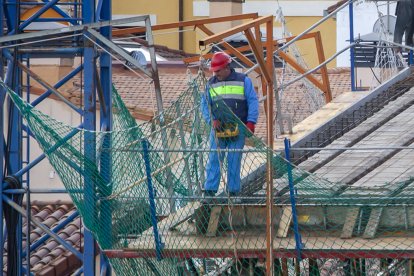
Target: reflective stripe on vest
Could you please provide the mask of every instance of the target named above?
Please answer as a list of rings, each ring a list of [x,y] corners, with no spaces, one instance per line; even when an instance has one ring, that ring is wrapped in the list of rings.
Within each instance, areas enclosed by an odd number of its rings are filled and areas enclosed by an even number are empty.
[[[212,84],[211,85],[210,89],[210,93],[212,101],[215,101],[221,99],[226,99],[245,100],[244,89],[244,81],[227,81],[225,82],[220,82]]]

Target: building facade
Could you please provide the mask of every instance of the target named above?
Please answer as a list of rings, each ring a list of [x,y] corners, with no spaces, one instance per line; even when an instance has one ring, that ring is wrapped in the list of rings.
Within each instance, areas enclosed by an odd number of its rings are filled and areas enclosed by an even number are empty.
[[[151,14],[152,24],[159,24],[182,21],[239,14],[252,13],[257,13],[261,16],[274,15],[277,20],[279,5],[285,18],[287,28],[293,35],[297,35],[322,18],[326,9],[338,1],[312,1],[308,0],[296,1],[250,0],[161,0],[152,2],[144,0],[117,0],[113,7],[113,12],[114,18],[133,16],[140,14]],[[165,45],[174,49],[181,49],[190,53],[200,53],[197,40],[205,35],[202,32],[189,28],[180,33],[173,30],[167,30],[155,32],[155,43]],[[329,57],[335,53],[336,49],[336,26],[335,19],[329,19],[314,30],[321,32],[325,56]],[[305,60],[310,66],[317,66],[317,61],[315,43],[309,39],[309,41],[299,42],[298,45]],[[241,22],[232,22],[228,23],[216,24],[208,27],[217,32],[235,25]],[[275,19],[274,26],[274,38],[282,38],[283,29],[280,22]],[[336,67],[335,62],[332,62],[328,67]]]

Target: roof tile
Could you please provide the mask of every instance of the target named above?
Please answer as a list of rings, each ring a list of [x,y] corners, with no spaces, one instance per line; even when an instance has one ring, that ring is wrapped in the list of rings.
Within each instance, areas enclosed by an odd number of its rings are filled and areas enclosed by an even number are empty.
[[[36,250],[31,252],[30,261],[32,271],[35,275],[60,276],[69,275],[79,268],[81,264],[77,257],[67,250],[53,239],[49,238],[43,245]],[[48,204],[44,205],[34,205],[31,209],[33,217],[37,218],[41,222],[53,228],[57,222],[62,220],[75,211],[73,205],[63,204]],[[58,232],[58,235],[64,239],[70,244],[78,249],[81,248],[81,243],[83,234],[83,230],[81,230],[81,220],[79,217]],[[30,240],[31,244],[45,234],[40,228],[31,228]],[[7,270],[7,257],[3,256],[4,269]],[[28,227],[26,222],[25,222],[24,228]]]

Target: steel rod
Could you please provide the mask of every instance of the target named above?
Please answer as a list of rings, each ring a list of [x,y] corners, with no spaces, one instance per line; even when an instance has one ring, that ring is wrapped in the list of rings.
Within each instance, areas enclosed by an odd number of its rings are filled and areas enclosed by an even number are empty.
[[[302,259],[302,255],[301,251],[303,246],[302,244],[301,237],[299,230],[296,205],[296,197],[297,191],[295,191],[292,170],[292,166],[290,162],[290,142],[286,137],[284,141],[285,145],[285,156],[288,162],[287,163],[288,180],[289,184],[289,189],[291,205],[292,213],[292,217],[294,229],[295,244],[296,244],[295,248],[296,252],[296,257],[300,262]]]
[[[56,234],[62,229],[75,219],[75,218],[79,216],[79,215],[78,211],[74,211],[73,213],[63,220],[60,220],[58,225],[54,227],[51,231]],[[43,244],[46,240],[50,238],[50,234],[46,234],[40,238],[30,245],[30,251],[36,250],[37,248]],[[22,257],[24,257],[27,255],[23,254]]]
[[[82,127],[82,123],[78,128],[75,128],[67,135],[60,141],[50,148],[47,152],[49,154],[56,150],[80,131],[80,127]],[[46,154],[44,153],[43,153],[31,162],[24,168],[14,174],[14,175],[18,177],[23,175],[23,174],[27,172],[33,167],[39,163],[45,158],[46,158]]]
[[[50,30],[40,31],[35,32],[18,34],[9,36],[1,37],[0,40],[0,45],[6,42],[36,38],[53,35],[60,35],[65,33],[69,33],[83,30],[86,28],[99,28],[108,26],[113,25],[120,25],[125,24],[142,21],[143,21],[150,16],[145,15],[139,16],[113,20],[104,21],[86,24],[73,26],[62,28]]]
[[[146,152],[145,150],[148,146],[148,144],[147,140],[143,140],[142,142],[144,150],[144,156],[145,165],[147,177],[148,194],[149,198],[150,208],[151,219],[154,237],[154,242],[156,247],[157,255],[157,260],[161,260],[162,258],[162,250],[163,246],[158,230],[157,220],[156,213],[155,196],[152,181],[150,162],[150,158],[147,150]]]

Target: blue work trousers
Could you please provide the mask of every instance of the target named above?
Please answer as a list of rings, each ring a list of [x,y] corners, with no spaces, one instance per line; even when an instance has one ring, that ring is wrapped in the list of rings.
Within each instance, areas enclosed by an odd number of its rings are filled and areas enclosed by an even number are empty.
[[[240,133],[237,137],[222,139],[215,137],[215,132],[211,130],[210,137],[211,152],[209,154],[209,158],[206,169],[206,175],[205,190],[210,191],[217,192],[220,181],[220,163],[224,166],[223,161],[226,153],[227,155],[227,185],[226,190],[231,193],[239,193],[241,188],[240,185],[240,174],[241,166],[242,152],[220,152],[218,155],[216,140],[218,144],[219,149],[243,149],[245,142],[245,137],[244,133]],[[220,162],[219,160],[219,156],[220,154]]]

